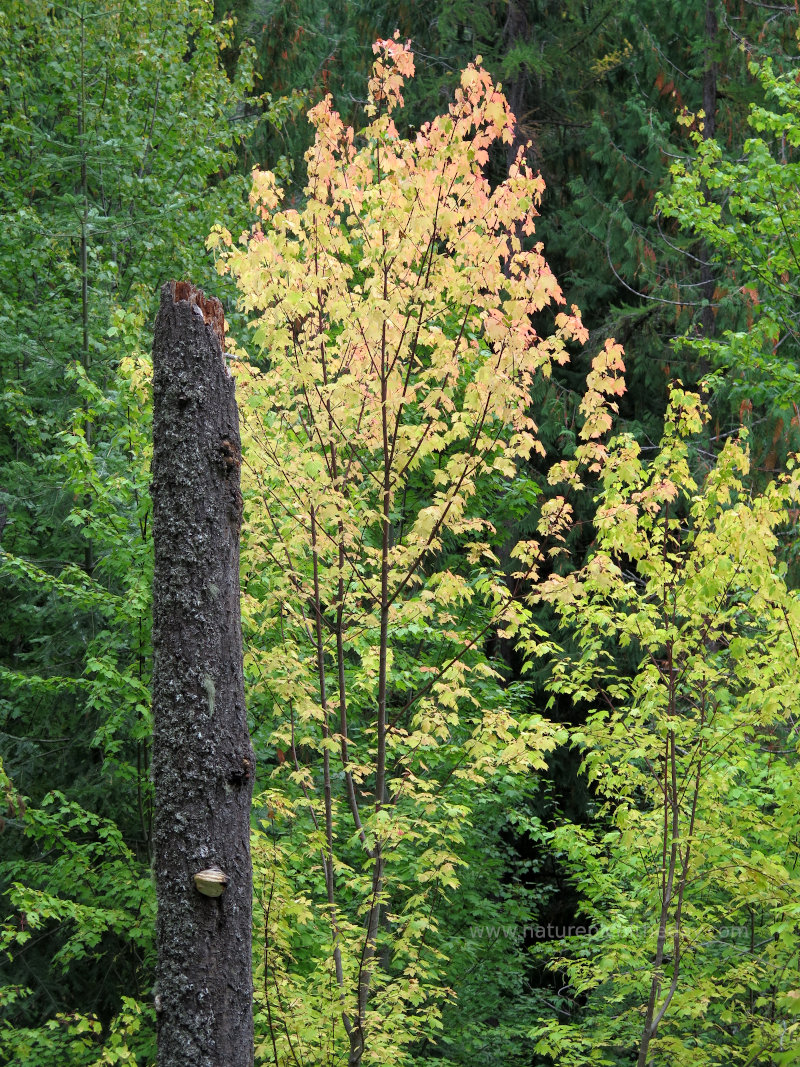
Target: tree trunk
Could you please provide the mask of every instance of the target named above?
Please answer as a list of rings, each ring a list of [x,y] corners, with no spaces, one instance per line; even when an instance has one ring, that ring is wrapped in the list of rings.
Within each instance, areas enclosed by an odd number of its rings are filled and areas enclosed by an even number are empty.
[[[716,0],[706,0],[705,15],[705,49],[702,91],[704,116],[703,125],[703,138],[707,140],[715,138],[716,132],[717,84],[717,68],[716,55],[718,26],[716,14]],[[702,262],[701,271],[701,292],[705,303],[700,318],[703,337],[710,338],[715,334],[715,320],[714,297],[716,290],[716,273],[710,259],[712,251],[706,242],[702,242],[699,253]],[[704,358],[700,367],[700,375],[705,375],[709,369],[707,362]]]
[[[186,282],[163,286],[153,348],[154,379],[153,528],[155,541],[153,667],[155,824],[154,861],[157,892],[157,1014],[159,1067],[243,1067],[253,1064],[251,937],[252,875],[249,838],[254,757],[248,733],[244,697],[239,592],[239,534],[241,521],[240,442],[234,384],[225,365],[222,307]]]

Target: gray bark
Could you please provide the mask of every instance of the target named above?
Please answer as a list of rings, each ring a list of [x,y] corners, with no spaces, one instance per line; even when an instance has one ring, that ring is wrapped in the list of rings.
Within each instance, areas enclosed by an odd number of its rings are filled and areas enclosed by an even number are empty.
[[[153,528],[155,545],[153,710],[154,714],[153,776],[155,789],[154,862],[157,893],[157,983],[158,1067],[249,1067],[253,1062],[251,938],[252,877],[249,837],[254,758],[247,727],[244,697],[239,591],[239,536],[241,521],[240,442],[234,384],[225,366],[222,306],[189,284],[173,282],[163,286],[153,348],[154,381]],[[216,867],[228,877],[221,896],[205,896],[196,888],[195,874]]]
[[[717,86],[717,64],[715,58],[717,43],[718,26],[716,14],[716,0],[706,0],[705,17],[705,53],[702,90],[704,117],[703,124],[703,139],[713,139],[716,134]],[[716,272],[710,259],[712,251],[706,243],[702,241],[699,256],[702,262],[701,271],[701,291],[706,304],[702,310],[700,318],[703,336],[712,337],[715,332],[714,297],[716,289]],[[701,374],[708,373],[707,360],[700,367]]]

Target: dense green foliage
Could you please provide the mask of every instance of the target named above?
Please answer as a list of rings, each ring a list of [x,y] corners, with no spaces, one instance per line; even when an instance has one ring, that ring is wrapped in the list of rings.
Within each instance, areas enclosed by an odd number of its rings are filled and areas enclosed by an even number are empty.
[[[233,169],[235,145],[246,130],[242,103],[250,78],[244,56],[233,84],[218,63],[225,30],[211,25],[207,6],[136,0],[123,6],[92,4],[57,8],[45,3],[7,2],[0,9],[0,135],[5,163],[0,186],[4,313],[0,358],[3,421],[0,436],[2,538],[2,759],[27,807],[11,798],[0,877],[5,889],[3,979],[2,1055],[16,1064],[95,1062],[98,1030],[121,1011],[120,995],[129,997],[119,1025],[139,1030],[140,1001],[150,1001],[154,903],[150,875],[149,693],[151,549],[149,541],[149,320],[160,281],[186,272],[201,284],[209,275],[203,237],[213,224],[240,211],[244,181]]]
[[[735,406],[757,414],[772,413],[772,437],[763,464],[771,473],[784,460],[786,443],[798,440],[785,434],[783,422],[797,428],[800,372],[796,302],[792,284],[798,266],[797,149],[800,145],[800,91],[794,74],[778,75],[772,62],[751,68],[765,89],[765,103],[752,107],[747,117],[748,135],[740,159],[728,160],[718,140],[695,136],[696,156],[674,166],[671,188],[661,201],[663,214],[678,221],[687,233],[700,235],[718,272],[719,317],[725,327],[711,337],[686,338],[682,347],[715,373],[716,382],[729,392]]]
[[[362,129],[375,38],[411,37],[417,71],[394,121],[411,138],[453,101],[460,71],[480,53],[518,118],[513,134],[490,145],[479,169],[495,190],[518,152],[546,181],[534,238],[509,224],[527,250],[540,239],[567,301],[580,304],[591,343],[568,342],[571,361],[529,381],[531,411],[544,451],[477,474],[465,517],[483,528],[487,556],[471,556],[462,530],[444,530],[398,611],[383,702],[426,753],[395,736],[394,775],[415,785],[396,812],[380,933],[370,942],[364,890],[376,874],[348,827],[348,774],[366,813],[374,780],[319,725],[319,645],[336,667],[328,693],[339,694],[337,656],[303,616],[303,603],[335,621],[337,561],[314,593],[313,552],[265,564],[271,518],[264,491],[281,500],[280,536],[298,549],[297,517],[274,479],[251,484],[244,566],[249,711],[260,769],[254,814],[257,1061],[331,1063],[340,1047],[326,1028],[340,1013],[324,873],[335,852],[313,822],[332,759],[337,899],[346,901],[342,941],[375,953],[374,1062],[474,1065],[800,1063],[798,1027],[798,685],[798,488],[790,453],[798,448],[798,93],[795,7],[713,0],[395,4],[185,0],[53,4],[38,0],[0,0],[0,285],[0,784],[6,802],[0,832],[0,1064],[52,1067],[155,1062],[152,998],[154,897],[150,874],[150,339],[159,283],[185,276],[225,298],[232,331],[265,373],[273,358],[245,323],[267,309],[256,300],[237,308],[233,282],[217,273],[204,242],[214,227],[250,232],[251,167],[276,173],[289,211],[309,206],[303,155],[315,136],[305,114],[329,92],[345,123]],[[367,765],[381,613],[357,601],[361,622],[339,652],[354,710],[352,744]],[[588,363],[609,334],[625,345],[626,388],[606,451],[584,435]],[[394,513],[401,548],[457,451],[454,437],[415,467]],[[452,705],[414,721],[407,708],[465,640],[470,643]],[[356,572],[369,581],[380,539],[380,503],[354,489],[352,522],[364,530]],[[250,402],[251,455],[293,455],[298,436],[281,437]],[[537,575],[513,545],[539,538],[549,514],[554,539]],[[349,230],[338,267],[368,289],[365,254]],[[508,715],[508,732],[489,737],[478,712]],[[452,342],[462,322],[439,307],[434,325]],[[298,292],[293,340],[310,338]],[[346,225],[378,216],[368,196]],[[562,527],[552,525],[558,492],[569,504]],[[367,831],[381,838],[381,812],[371,808]],[[542,337],[553,329],[545,314],[532,319]],[[445,265],[460,245],[435,247]],[[304,451],[297,476],[315,474]],[[702,387],[708,412],[687,390]]]
[[[786,567],[774,555],[799,491],[796,471],[754,499],[745,491],[750,462],[744,441],[729,441],[700,486],[690,471],[687,437],[701,429],[697,400],[675,389],[658,453],[647,466],[629,434],[613,440],[598,499],[596,547],[585,567],[551,583],[540,595],[552,605],[572,647],[561,649],[534,639],[530,653],[554,657],[551,689],[589,707],[586,725],[571,732],[601,811],[596,827],[555,826],[547,837],[550,846],[563,851],[581,895],[581,911],[595,936],[565,939],[556,966],[565,970],[578,1023],[544,1023],[537,1048],[549,1051],[560,1064],[627,1063],[638,1045],[639,1063],[664,1062],[669,1064],[787,1062],[778,1053],[798,1046],[797,841],[800,812],[794,787],[799,765],[792,707],[799,677],[800,602],[785,584]],[[633,650],[638,669],[632,675],[615,661],[617,647]]]

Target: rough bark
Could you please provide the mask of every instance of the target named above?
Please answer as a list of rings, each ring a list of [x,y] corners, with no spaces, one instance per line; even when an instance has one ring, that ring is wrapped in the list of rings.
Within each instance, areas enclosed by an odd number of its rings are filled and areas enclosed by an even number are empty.
[[[716,0],[706,0],[705,13],[705,51],[702,90],[704,116],[703,125],[703,139],[713,139],[716,134],[717,86],[717,64],[715,58],[717,43],[718,26],[716,14]],[[711,261],[711,248],[703,241],[698,255],[702,262],[701,271],[701,290],[705,305],[702,310],[700,318],[703,336],[712,337],[715,332],[714,296],[716,289],[716,272]],[[705,360],[699,369],[703,375],[709,370]]]
[[[239,536],[241,520],[240,442],[234,384],[225,366],[222,306],[189,284],[173,282],[163,286],[153,348],[154,379],[153,526],[155,547],[153,708],[154,722],[153,776],[155,788],[154,861],[157,895],[157,1009],[159,1067],[242,1067],[253,1064],[251,937],[252,876],[249,836],[254,757],[248,733],[244,697],[239,592]],[[214,867],[228,877],[220,896],[206,896],[197,890],[194,875]]]
[[[529,164],[535,169],[537,165],[536,153],[531,142],[531,130],[526,130],[525,115],[529,101],[530,75],[524,63],[515,75],[505,82],[505,93],[510,108],[515,118],[512,141],[507,148],[506,169],[508,170],[515,161],[520,147],[527,146],[526,157]],[[531,36],[531,26],[523,5],[515,0],[508,3],[506,20],[503,31],[504,54],[509,54],[517,43],[529,41]]]

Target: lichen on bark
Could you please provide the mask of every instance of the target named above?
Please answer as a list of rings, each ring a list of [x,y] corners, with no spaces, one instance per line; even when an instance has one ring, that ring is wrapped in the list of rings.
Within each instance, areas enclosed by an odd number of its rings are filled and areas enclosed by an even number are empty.
[[[249,837],[254,756],[248,732],[244,695],[239,589],[239,535],[241,523],[240,462],[241,451],[234,383],[225,365],[222,306],[186,282],[163,286],[153,348],[154,381],[153,526],[155,548],[153,709],[154,715],[153,779],[155,788],[154,863],[157,893],[158,1066],[168,1067],[246,1067],[253,1062],[251,942],[252,876]],[[216,866],[229,878],[220,897],[207,897],[196,891],[194,874]]]

